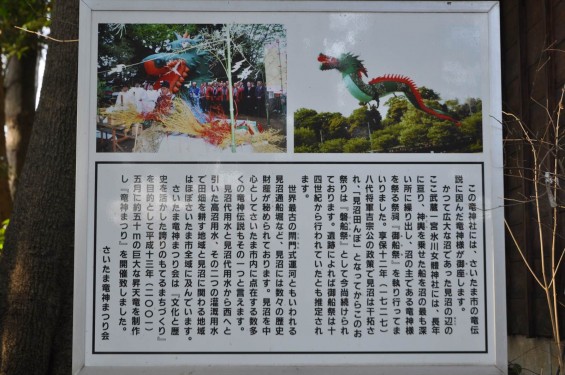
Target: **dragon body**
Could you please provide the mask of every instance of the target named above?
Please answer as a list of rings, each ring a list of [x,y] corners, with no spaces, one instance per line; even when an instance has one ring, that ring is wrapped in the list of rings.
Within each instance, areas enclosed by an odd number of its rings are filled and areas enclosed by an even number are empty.
[[[145,70],[148,75],[158,77],[153,88],[158,89],[161,81],[168,81],[170,89],[176,94],[190,74],[190,80],[198,83],[207,82],[213,79],[210,69],[212,58],[208,52],[199,50],[198,45],[202,40],[201,36],[192,38],[188,35],[181,36],[176,33],[176,40],[167,44],[167,49],[171,52],[162,52],[150,55],[143,59],[143,65]]]
[[[343,80],[349,92],[362,104],[367,104],[372,101],[376,101],[378,106],[381,97],[396,93],[403,93],[409,102],[416,108],[439,119],[449,121],[459,126],[459,122],[448,114],[440,110],[434,109],[426,106],[422,97],[415,84],[410,78],[399,75],[385,75],[372,79],[367,82],[363,81],[363,76],[367,77],[367,71],[362,62],[358,57],[349,53],[344,53],[338,58],[332,57],[321,53],[318,58],[321,70],[338,70],[342,75]]]
[[[181,130],[178,130],[178,125],[174,124],[179,132],[204,139],[208,143],[218,146],[228,144],[227,140],[231,138],[232,129],[231,122],[222,111],[211,110],[204,114],[201,108],[190,101],[184,88],[185,81],[189,80],[198,84],[215,80],[211,68],[214,62],[212,55],[205,50],[199,48],[199,44],[204,40],[202,36],[192,37],[186,33],[182,36],[176,33],[176,40],[168,43],[165,49],[169,52],[159,52],[148,56],[142,60],[144,69],[148,76],[157,77],[153,87],[158,90],[164,82],[168,82],[171,92],[178,95],[176,113],[178,119],[179,113],[183,113]],[[253,136],[263,132],[263,127],[258,122],[237,120],[236,119],[234,129],[237,134]],[[145,119],[156,120],[160,121],[163,130],[167,131],[171,122],[169,118],[173,101],[167,107],[166,111],[154,111],[146,115]]]

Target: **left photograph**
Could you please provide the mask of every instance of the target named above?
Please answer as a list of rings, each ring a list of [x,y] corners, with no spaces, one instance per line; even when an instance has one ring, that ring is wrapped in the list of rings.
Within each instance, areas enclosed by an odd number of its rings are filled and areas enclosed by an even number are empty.
[[[115,24],[98,24],[97,99],[96,124],[96,152],[127,152],[191,154],[214,153],[286,153],[287,53],[286,28],[280,24]]]

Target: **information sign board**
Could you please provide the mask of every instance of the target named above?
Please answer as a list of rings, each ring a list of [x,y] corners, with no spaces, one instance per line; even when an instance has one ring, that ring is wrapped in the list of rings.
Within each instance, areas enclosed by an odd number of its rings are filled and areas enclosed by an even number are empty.
[[[74,357],[74,374],[264,373],[371,373],[498,374],[506,372],[506,336],[502,210],[502,156],[498,2],[477,2],[167,1],[124,1],[86,0],[81,3],[78,149]]]

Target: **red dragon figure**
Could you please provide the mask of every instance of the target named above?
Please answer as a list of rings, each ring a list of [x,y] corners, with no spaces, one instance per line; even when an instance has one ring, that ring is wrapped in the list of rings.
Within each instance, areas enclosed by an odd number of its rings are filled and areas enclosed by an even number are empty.
[[[340,72],[348,90],[351,94],[363,104],[366,104],[374,100],[379,104],[379,98],[396,92],[402,92],[411,104],[418,109],[426,113],[442,120],[447,120],[460,127],[459,122],[445,112],[427,107],[424,103],[423,99],[415,84],[410,78],[399,75],[386,75],[375,78],[366,83],[362,79],[363,75],[367,78],[367,71],[362,62],[358,57],[350,53],[344,53],[338,58],[333,57],[320,53],[318,59],[321,64],[319,69],[324,70],[336,69]]]

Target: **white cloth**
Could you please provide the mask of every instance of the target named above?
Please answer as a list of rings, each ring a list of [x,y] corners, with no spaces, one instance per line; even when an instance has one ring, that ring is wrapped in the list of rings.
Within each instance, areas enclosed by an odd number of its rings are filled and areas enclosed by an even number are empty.
[[[133,87],[127,92],[131,95],[136,107],[136,109],[138,113],[142,113],[144,110],[144,101],[147,96],[147,93],[145,89],[141,87]]]
[[[131,95],[130,91],[124,92],[123,91],[118,93],[116,101],[114,108],[114,110],[126,110],[131,105],[135,105],[134,97]]]
[[[145,97],[142,101],[142,108],[143,106],[142,112],[147,113],[151,112],[154,110],[156,101],[159,96],[159,91],[151,89],[146,91],[145,96]]]

